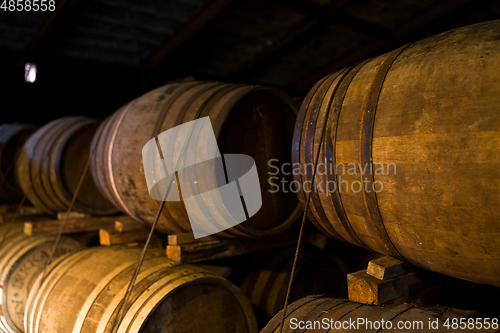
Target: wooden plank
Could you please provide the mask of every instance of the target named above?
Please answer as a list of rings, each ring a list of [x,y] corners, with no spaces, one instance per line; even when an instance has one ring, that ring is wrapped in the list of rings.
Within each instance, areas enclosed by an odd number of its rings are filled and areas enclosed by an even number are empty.
[[[70,212],[58,212],[57,215],[57,219],[60,220],[70,219],[74,219],[91,218],[91,215],[84,213],[76,211],[72,211]]]
[[[368,263],[367,272],[370,275],[380,280],[386,280],[391,279],[409,272],[411,271],[411,267],[404,262],[392,257],[388,256],[384,256],[384,257],[372,260]]]
[[[231,257],[249,253],[283,247],[296,244],[298,237],[298,232],[294,231],[289,231],[278,235],[256,238],[215,239],[217,238],[190,243],[186,243],[178,245],[168,245],[166,251],[169,258],[177,263],[190,263],[208,261],[226,257]]]
[[[46,213],[40,209],[36,207],[24,206],[23,206],[19,208],[19,214],[24,215],[43,215]]]
[[[107,229],[105,228],[99,230],[100,245],[108,246],[113,245],[119,244],[142,243],[146,241],[150,232],[145,228],[137,230],[133,230],[121,232],[116,230],[112,228]],[[157,237],[154,234],[153,237]]]
[[[43,214],[25,214],[7,213],[5,214],[0,214],[0,224],[5,223],[7,223],[15,221],[32,221],[44,219],[45,221],[47,218],[47,216]]]
[[[123,232],[135,230],[147,229],[145,226],[138,222],[132,219],[122,219],[115,221],[114,227],[116,231]]]
[[[212,236],[208,236],[196,239],[194,238],[194,234],[192,233],[182,233],[184,234],[180,234],[168,235],[168,244],[171,245],[179,245],[193,243],[200,242],[204,242],[211,241],[219,239],[217,238]]]
[[[63,234],[87,232],[92,231],[97,231],[103,228],[114,228],[115,222],[118,220],[129,219],[128,215],[115,217],[84,218],[80,219],[68,219],[63,230]],[[24,227],[24,233],[29,236],[36,235],[51,235],[58,234],[64,221],[56,220],[46,220],[29,222],[25,222]]]

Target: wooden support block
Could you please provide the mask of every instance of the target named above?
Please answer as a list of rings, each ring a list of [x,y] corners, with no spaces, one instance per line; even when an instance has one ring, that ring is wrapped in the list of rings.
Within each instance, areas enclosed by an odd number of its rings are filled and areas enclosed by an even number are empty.
[[[101,217],[97,218],[88,218],[68,219],[63,230],[63,234],[78,233],[84,232],[97,231],[103,228],[114,228],[115,221],[124,218],[129,218],[127,217]],[[24,233],[29,236],[36,235],[51,235],[58,234],[64,221],[56,220],[46,220],[29,222],[25,222],[24,227]]]
[[[372,260],[368,263],[367,274],[381,280],[387,280],[402,275],[411,271],[411,266],[404,262],[390,256],[385,256],[380,258]]]
[[[366,269],[358,272],[352,273],[347,275],[348,283],[348,290],[349,300],[365,304],[375,305],[379,305],[405,297],[407,297],[419,290],[423,289],[427,287],[425,283],[419,277],[416,272],[410,272],[392,279],[380,280],[368,274]]]
[[[150,231],[145,228],[141,229],[122,232],[118,231],[114,229],[100,229],[99,232],[100,245],[110,246],[111,245],[121,244],[138,243],[142,243],[146,241],[148,237]]]
[[[92,216],[88,214],[76,211],[72,211],[70,212],[58,212],[57,214],[57,218],[58,220],[73,219],[78,219],[91,218]]]
[[[298,232],[290,231],[278,235],[255,238],[233,238],[221,239],[210,236],[202,238],[193,242],[189,242],[190,240],[187,236],[183,236],[175,238],[169,238],[169,244],[166,251],[169,258],[177,263],[190,263],[214,260],[220,258],[229,257],[287,246],[296,244],[298,237]],[[174,242],[178,245],[173,246]]]

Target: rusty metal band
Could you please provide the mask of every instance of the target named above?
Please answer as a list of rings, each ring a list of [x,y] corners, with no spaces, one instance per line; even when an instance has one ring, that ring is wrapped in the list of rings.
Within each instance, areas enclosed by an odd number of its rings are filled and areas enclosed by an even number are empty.
[[[328,97],[327,95],[334,82],[338,79],[337,83],[333,89],[332,95],[334,95],[346,74],[351,70],[351,68],[347,68],[342,71],[338,71],[337,75],[333,74],[327,79],[315,95],[317,96],[312,105],[309,119],[307,118],[305,131],[306,141],[304,144],[304,161],[313,161],[316,132],[316,127],[322,130],[320,135],[324,135],[325,122],[326,124],[328,122],[330,105],[327,106],[324,122],[323,124],[318,124],[319,113],[321,112],[321,107]],[[310,209],[311,213],[316,212],[319,218],[318,224],[333,237],[340,239],[343,239],[331,225],[328,218],[325,213],[317,192],[311,188],[311,203],[314,210]],[[305,164],[302,177],[312,185],[313,184],[312,177],[308,177],[307,166]],[[305,183],[303,178],[302,188],[305,190]],[[321,147],[317,147],[318,154],[320,154]],[[331,104],[331,98],[326,102]],[[317,169],[317,164],[312,166]],[[321,221],[325,221],[327,223],[321,223]],[[309,136],[308,134],[312,132]]]
[[[383,320],[387,322],[394,322],[395,319],[410,311],[414,309],[418,309],[417,305],[415,304],[406,303],[392,308],[390,308],[378,318],[376,319],[380,321],[382,321]],[[368,330],[367,333],[370,333],[375,332],[374,330]],[[438,315],[441,317],[442,313]]]
[[[197,119],[209,116],[212,110],[216,103],[220,101],[224,96],[235,91],[235,90],[248,86],[244,84],[230,84],[226,86],[223,86],[219,89],[211,94],[204,102],[202,106],[201,105],[193,119]],[[218,227],[224,230],[220,233],[230,234],[231,235],[238,234],[238,230],[243,227],[236,225],[228,229],[227,230],[225,226],[216,224]],[[207,213],[209,213],[204,202],[202,198],[196,196],[195,199],[200,209]],[[246,232],[241,232],[240,235],[246,236]],[[229,105],[230,101],[226,101],[226,105]],[[218,221],[214,219],[213,221],[217,223]]]
[[[306,96],[301,105],[297,118],[293,134],[293,140],[291,156],[292,162],[292,175],[294,180],[301,184],[302,180],[302,172],[295,174],[293,171],[293,166],[297,164],[301,166],[300,162],[300,158],[302,138],[302,133],[303,127],[309,108],[312,99],[316,94],[316,92],[323,83],[329,76],[326,76],[316,83]],[[307,209],[307,216],[312,223],[319,229],[324,231],[327,235],[328,232],[322,228],[320,224],[315,221],[315,218],[311,212]],[[297,195],[300,203],[304,206],[305,204],[305,198],[302,187],[301,185],[300,188],[297,192]]]
[[[110,143],[117,131],[118,122],[121,124],[124,112],[130,107],[131,101],[112,115],[110,120],[99,136],[100,136],[98,145],[96,147],[97,171],[98,179],[97,183],[101,183],[102,187],[108,195],[108,199],[121,211],[127,213],[126,207],[123,207],[122,200],[119,195],[120,194],[114,192],[113,181],[110,179],[114,176],[109,169],[108,164],[108,154],[112,149]],[[136,216],[130,215],[134,218],[138,218]],[[97,133],[93,136],[96,137]]]
[[[208,96],[195,114],[194,119],[200,118],[204,116],[208,116],[210,111],[215,103],[223,96],[227,93],[237,88],[245,86],[241,84],[235,84],[233,85],[222,85]],[[168,111],[178,97],[191,88],[197,86],[208,83],[209,82],[195,82],[197,83],[187,84],[172,95],[168,103],[164,107],[155,126],[155,130],[153,134],[158,133],[152,137],[155,138],[160,130]],[[216,87],[216,85],[210,85],[210,86],[202,89],[196,93],[186,103],[189,107],[201,94],[210,89]],[[161,212],[169,221],[169,223],[173,223],[182,229],[185,229],[170,216],[169,209],[162,209]],[[180,125],[187,108],[183,108],[183,112],[180,112],[176,120],[175,126]],[[177,180],[176,185],[179,194],[182,196],[180,185]],[[160,207],[159,201],[155,201],[158,207]],[[162,155],[161,148],[158,146],[161,155]],[[197,203],[201,204],[203,203],[199,202]]]
[[[326,297],[315,295],[311,295],[300,299],[292,303],[287,309],[286,318],[290,315],[295,311],[300,309],[303,306],[310,303],[315,303],[322,302],[320,301]],[[275,332],[275,330],[279,328],[280,324],[281,316],[277,314],[271,319],[262,331],[263,332]],[[279,312],[286,311],[283,310]],[[269,328],[269,330],[266,329]]]
[[[305,197],[306,199],[303,183],[304,185],[304,178],[303,172],[307,170],[302,170],[302,164],[301,159],[304,160],[304,158],[301,158],[305,149],[305,144],[307,141],[307,137],[303,137],[302,133],[303,134],[307,132],[303,127],[309,124],[309,118],[311,114],[311,109],[314,104],[311,104],[313,100],[316,101],[319,93],[320,95],[320,88],[323,87],[324,83],[334,75],[330,74],[317,83],[314,88],[313,87],[314,92],[307,101],[307,106],[305,110],[303,118],[301,119],[300,132],[298,133],[299,139],[298,143],[299,147],[298,155],[296,158],[298,162],[301,167],[300,171],[298,175],[294,175],[294,179],[299,182],[299,191],[296,193],[300,194],[299,199],[305,207],[306,202]],[[317,221],[315,216],[311,209],[307,209],[307,216],[312,223],[320,230],[326,234],[330,234],[330,232],[324,228],[325,226]],[[333,233],[332,236],[334,237],[337,233]]]
[[[274,256],[269,257],[264,259],[266,261],[260,266],[262,271],[270,271],[271,273],[267,279],[265,280],[266,284],[274,285],[268,281],[274,282],[277,272],[284,272],[288,261],[286,260],[287,256],[293,256],[293,249],[286,250],[288,251],[281,252]],[[254,294],[257,283],[261,280],[261,276],[260,272],[254,271],[245,281],[245,289],[242,288],[243,293],[251,300],[254,299]],[[261,306],[261,308],[263,304],[265,307],[266,300],[270,296],[262,291],[257,304]]]
[[[229,85],[213,93],[203,104],[199,109],[195,117],[197,119],[205,117],[210,115],[210,112],[216,103],[225,95],[236,89],[241,88],[247,86],[246,84],[229,84]]]
[[[279,272],[275,272],[277,273],[275,277],[272,285],[268,284],[268,285],[261,296],[261,302],[258,304],[264,304],[268,305],[269,303],[266,299],[266,294],[268,299],[274,300],[274,308],[273,308],[276,313],[280,311],[282,308],[279,304],[278,300],[285,300],[287,291],[286,279],[290,280],[291,275],[286,275],[282,274],[287,271],[282,270]],[[310,263],[310,253],[306,252],[303,252],[298,255],[296,265],[295,272],[300,272],[303,270],[304,266]],[[292,253],[291,259],[285,267],[287,267],[291,274],[291,269],[293,265],[294,253]],[[283,282],[278,279],[281,277],[284,278]],[[273,309],[270,306],[269,309]]]
[[[292,153],[291,151],[292,166],[296,164],[296,163],[300,164],[301,137],[302,132],[305,119],[308,113],[309,108],[311,100],[315,95],[317,90],[321,85],[328,77],[328,76],[317,82],[309,92],[306,97],[303,101],[300,108],[295,125],[293,136]],[[305,198],[304,194],[300,188],[297,193],[299,200],[302,204],[305,204]],[[302,180],[301,172],[297,175],[292,173],[294,180],[300,183]]]
[[[372,149],[373,135],[375,116],[382,87],[385,80],[386,76],[395,60],[400,54],[409,44],[397,49],[391,52],[381,65],[378,70],[372,83],[365,104],[360,137],[360,161],[362,166],[372,165]],[[392,242],[383,223],[378,204],[377,197],[375,191],[363,191],[365,204],[367,211],[369,217],[379,238],[383,241],[384,248],[392,255],[403,258]],[[369,188],[373,185],[374,181],[373,171],[366,175],[362,171],[361,175],[363,182],[367,180],[366,187]]]
[[[203,87],[194,93],[192,95],[184,104],[179,111],[176,118],[172,128],[182,124],[187,111],[192,104],[202,95],[206,92],[217,87],[219,85],[218,91],[224,87],[223,84],[204,82],[207,87]],[[176,221],[172,218],[170,214],[169,209],[175,210],[184,207],[183,202],[170,202],[166,208],[162,212],[169,221],[171,223],[181,229],[186,230],[186,228],[180,223]],[[176,173],[177,186],[177,190],[181,196],[181,190],[179,181]],[[158,141],[157,142],[158,149],[162,157],[163,155],[161,148]],[[208,99],[212,98],[215,93],[213,93],[208,97]],[[158,201],[155,201],[158,208],[159,206]],[[198,116],[198,113],[194,118],[195,120]],[[203,104],[204,106],[206,103],[206,99]],[[167,171],[166,166],[164,171]],[[199,85],[198,87],[203,86]]]
[[[340,306],[348,304],[351,302],[341,299],[336,299],[326,298],[326,301],[321,303],[313,309],[305,316],[301,318],[301,321],[307,322],[310,321],[316,321],[322,315],[330,313],[332,310]],[[293,333],[304,333],[309,330],[304,327],[303,329],[297,328],[291,332]],[[359,307],[363,306],[360,303]]]
[[[173,104],[181,95],[194,86],[205,83],[196,81],[189,84],[180,84],[176,87],[171,87],[167,89],[175,89],[173,94],[167,98],[168,100],[161,110],[152,132],[151,138],[156,138],[160,131],[166,117]],[[185,229],[175,221],[175,220],[169,213],[168,209],[162,209],[162,213],[168,221],[180,229]],[[158,145],[158,149],[162,159],[163,159],[161,148]],[[160,207],[160,204],[155,200],[157,207]]]
[[[198,81],[188,84],[180,84],[180,87],[174,90],[174,93],[168,97],[168,101],[163,107],[159,115],[151,136],[151,138],[155,138],[159,133],[164,121],[167,114],[174,102],[185,92],[194,86],[202,84],[206,82]]]
[[[203,94],[211,89],[213,89],[219,86],[219,90],[223,88],[224,86],[223,84],[217,83],[211,83],[206,85],[206,86],[195,93],[187,100],[180,110],[174,123],[174,127],[179,125],[183,123],[183,120],[188,110],[195,101]],[[211,94],[208,98],[209,99],[215,94]]]
[[[62,169],[56,166],[59,166],[63,157],[64,147],[71,137],[73,135],[86,126],[90,126],[97,123],[97,121],[93,119],[86,119],[82,118],[75,124],[73,124],[64,131],[56,140],[53,145],[45,163],[48,170],[46,174],[51,179],[45,180],[44,173],[43,171],[41,175],[46,194],[50,193],[54,202],[58,200],[63,203],[65,208],[69,206],[73,195],[65,186],[61,186],[64,184]],[[82,209],[86,210],[90,214],[94,213],[99,214],[99,210],[92,207],[83,205],[78,202],[77,198],[74,203],[74,208],[77,210]],[[59,186],[54,186],[57,184],[62,184]]]
[[[141,219],[137,215],[133,213],[129,207],[125,203],[118,190],[113,174],[113,165],[112,152],[119,129],[127,113],[131,108],[131,106],[136,104],[137,99],[128,104],[121,112],[115,121],[112,125],[113,125],[109,134],[108,151],[105,150],[105,161],[104,163],[108,177],[106,177],[109,183],[108,184],[110,190],[124,212],[139,222]]]
[[[286,253],[285,258],[277,265],[268,265],[261,271],[270,271],[271,273],[265,281],[266,283],[265,288],[261,290],[261,293],[257,303],[262,308],[266,310],[271,310],[277,313],[283,308],[283,300],[286,298],[287,286],[286,282],[291,276],[287,273],[290,272],[293,264],[294,253],[293,248],[291,252]],[[304,263],[305,254],[299,254],[300,258],[297,260],[301,262],[300,268],[298,267],[297,271],[301,270]],[[272,300],[274,303],[272,307],[269,304]],[[262,274],[260,271],[259,276]]]
[[[328,174],[329,180],[333,180],[336,185],[335,191],[329,192],[328,195],[333,205],[338,218],[342,227],[345,231],[357,245],[367,249],[368,248],[357,235],[352,226],[345,212],[340,194],[340,186],[337,179],[336,162],[336,143],[338,123],[341,110],[347,91],[353,79],[359,71],[369,60],[365,60],[355,65],[351,71],[345,76],[336,92],[332,95],[333,103],[329,115],[330,124],[327,125],[328,131],[326,138],[327,145],[325,145],[326,153],[326,159],[330,158],[330,162],[334,167],[334,174]]]

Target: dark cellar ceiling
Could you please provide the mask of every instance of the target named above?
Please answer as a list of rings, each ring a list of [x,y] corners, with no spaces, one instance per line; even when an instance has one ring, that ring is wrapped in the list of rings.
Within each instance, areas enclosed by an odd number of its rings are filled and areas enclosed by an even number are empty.
[[[462,26],[500,18],[500,0],[167,0],[58,0],[55,12],[12,12],[0,10],[0,56],[21,65],[25,60],[39,64],[50,63],[53,69],[58,64],[83,64],[97,68],[94,76],[106,71],[118,77],[131,77],[137,84],[136,90],[131,89],[124,101],[132,99],[143,92],[177,78],[189,76],[204,79],[261,84],[280,88],[292,94],[303,95],[320,77],[366,58],[383,53],[406,43]]]

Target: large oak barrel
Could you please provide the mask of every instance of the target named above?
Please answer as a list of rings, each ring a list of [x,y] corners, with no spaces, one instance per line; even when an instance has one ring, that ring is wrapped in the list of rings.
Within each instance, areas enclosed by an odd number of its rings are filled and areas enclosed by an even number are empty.
[[[17,178],[24,192],[33,205],[41,209],[48,214],[54,215],[59,211],[67,211],[82,175],[88,160],[90,146],[93,136],[99,125],[99,121],[89,117],[65,117],[53,121],[40,128],[27,140],[17,162]],[[116,208],[103,197],[94,183],[89,171],[85,176],[73,207],[78,211],[95,215],[103,215],[117,212]]]
[[[301,208],[294,194],[274,190],[269,181],[271,174],[275,172],[272,165],[291,161],[289,150],[292,139],[296,111],[289,97],[277,90],[258,86],[227,84],[215,82],[190,81],[166,85],[149,92],[124,106],[105,121],[96,134],[93,144],[96,148],[91,165],[92,174],[102,193],[121,210],[142,223],[152,224],[158,210],[159,202],[150,197],[145,177],[142,156],[142,149],[154,136],[181,124],[204,117],[209,117],[221,154],[243,154],[251,156],[255,160],[262,196],[262,206],[258,212],[243,223],[218,233],[221,236],[258,236],[279,233],[291,225],[300,214]],[[179,233],[192,231],[183,201],[167,201],[158,223],[158,231]],[[204,178],[216,178],[214,173]],[[289,177],[291,181],[291,176],[279,175],[275,177]],[[174,154],[166,150],[163,154]]]
[[[316,182],[319,186],[310,193],[309,217],[318,228],[329,235],[383,254],[398,257],[422,267],[455,277],[475,282],[500,286],[500,209],[500,112],[500,21],[491,21],[446,32],[363,62],[325,77],[311,90],[302,105],[295,128],[292,154],[296,171],[295,180],[302,184],[311,179],[313,158],[320,152]],[[298,194],[303,204],[307,197],[302,186]]]
[[[349,332],[353,333],[360,332],[406,332],[410,333],[425,332],[497,332],[499,328],[498,319],[481,319],[477,311],[462,310],[441,306],[421,306],[409,303],[380,307],[360,304],[346,300],[316,296],[308,296],[289,305],[282,333],[317,332]],[[260,333],[267,333],[280,332],[280,326],[282,318],[281,310],[266,326]],[[481,329],[487,321],[489,329]]]
[[[23,196],[22,190],[15,176],[15,163],[25,142],[36,129],[36,127],[31,125],[18,123],[0,125],[0,201],[5,202],[18,202],[22,200]]]
[[[324,293],[332,297],[347,297],[347,275],[350,271],[347,265],[342,259],[331,254],[322,254],[315,250],[304,250],[299,254],[293,283],[290,295],[290,302],[312,294]],[[283,308],[291,272],[295,251],[294,249],[287,249],[278,252],[259,263],[257,269],[253,270],[240,287],[242,291],[249,299],[253,305],[267,314],[267,321]]]
[[[24,314],[28,293],[32,287],[35,279],[43,272],[56,240],[56,236],[26,236],[23,232],[23,223],[14,223],[1,224],[0,229],[0,297],[1,301],[0,330],[6,333],[20,333],[24,332]],[[75,240],[69,237],[63,236],[60,239],[53,257],[55,259],[67,253],[76,251],[82,248],[81,244]]]
[[[163,250],[152,248],[143,263],[121,324],[116,332],[130,333],[189,332],[236,332],[240,333],[257,332],[255,317],[250,304],[237,287],[226,280],[208,271],[193,265],[176,265],[166,257]],[[63,332],[100,333],[109,332],[114,324],[130,280],[134,272],[141,251],[140,247],[112,246],[90,248],[62,258],[50,267],[50,272],[38,291],[34,288],[30,294],[28,302],[29,307],[26,311],[26,333],[44,332],[48,333]]]

